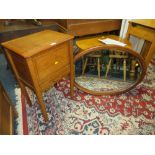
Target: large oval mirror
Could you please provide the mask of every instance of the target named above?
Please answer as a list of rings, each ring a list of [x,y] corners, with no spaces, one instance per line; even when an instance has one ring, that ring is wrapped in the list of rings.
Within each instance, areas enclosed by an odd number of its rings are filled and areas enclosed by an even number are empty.
[[[146,66],[144,61],[141,55],[131,49],[127,47],[123,47],[115,45],[107,45],[103,46],[99,46],[95,47],[82,51],[75,55],[74,59],[75,69],[75,86],[84,91],[91,94],[100,95],[113,95],[122,93],[128,91],[136,86],[143,79],[146,72]]]

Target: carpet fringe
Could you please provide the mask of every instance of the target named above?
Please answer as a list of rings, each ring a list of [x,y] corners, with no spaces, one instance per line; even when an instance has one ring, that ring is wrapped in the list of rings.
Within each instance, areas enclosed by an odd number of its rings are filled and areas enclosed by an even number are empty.
[[[21,95],[21,91],[20,88],[15,88],[16,102],[17,100],[16,105],[15,107],[18,114],[18,118],[16,119],[17,125],[17,130],[16,128],[17,135],[23,135],[23,124],[22,109]]]

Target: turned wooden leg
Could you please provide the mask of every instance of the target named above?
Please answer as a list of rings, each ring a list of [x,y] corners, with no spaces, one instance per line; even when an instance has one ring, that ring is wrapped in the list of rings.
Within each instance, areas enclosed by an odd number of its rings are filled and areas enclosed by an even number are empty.
[[[109,72],[111,66],[112,58],[110,58],[109,63],[108,62],[106,73],[105,77],[106,79]]]
[[[98,74],[98,78],[100,78],[100,58],[97,58],[97,66]]]
[[[124,81],[126,81],[126,59],[124,59],[123,63],[123,67],[124,77]]]
[[[84,55],[82,58],[82,70],[84,66]]]
[[[119,61],[120,60],[116,59],[116,72],[118,69],[118,65]]]
[[[132,59],[131,64],[130,77],[130,79],[134,80],[135,76],[135,68],[136,62],[137,61],[133,60]]]
[[[88,58],[86,58],[82,71],[82,74],[83,76],[87,65]]]

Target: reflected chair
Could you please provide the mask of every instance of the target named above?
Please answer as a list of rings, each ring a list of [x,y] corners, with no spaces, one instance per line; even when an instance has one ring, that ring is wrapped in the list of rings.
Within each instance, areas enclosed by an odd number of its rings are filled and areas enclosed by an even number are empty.
[[[92,54],[88,54],[85,58],[85,61],[83,57],[82,75],[84,75],[86,67],[89,66],[96,66],[97,68],[98,74],[98,78],[100,78],[100,70],[101,64],[102,54],[98,52]]]
[[[102,36],[97,36],[89,38],[88,36],[88,38],[80,39],[76,41],[76,45],[78,46],[81,51],[88,49],[92,47],[99,46],[103,46],[103,43],[98,39],[108,38],[113,39],[117,41],[119,41],[126,44],[129,48],[131,47],[131,43],[127,40],[119,37],[120,36],[110,35],[105,35],[107,36],[100,35]],[[97,66],[98,73],[98,77],[100,77],[100,67],[98,66],[101,66],[101,59],[102,55],[93,55],[95,54],[94,52],[92,57],[92,54],[87,54],[89,55],[85,56],[85,60],[84,58],[83,61],[82,74],[86,73],[85,72],[85,70],[88,64],[88,60],[91,58],[94,58],[96,62]],[[119,54],[114,52],[115,53],[110,54],[110,59],[111,59],[108,63],[106,73],[106,78],[107,76],[111,66],[111,63],[114,58],[114,57],[121,60],[123,59],[124,61],[124,80],[126,80],[126,62],[127,56],[123,56],[120,52]]]
[[[126,60],[128,57],[128,55],[124,53],[115,51],[113,51],[110,55],[109,53],[109,58],[110,58],[109,62],[107,66],[105,78],[107,78],[107,76],[109,72],[109,71],[111,68],[112,61],[115,59],[116,61],[116,70],[117,68],[117,64],[119,60],[119,63],[122,59],[123,61],[123,73],[124,81],[126,81],[126,67],[127,69],[126,64]],[[120,65],[120,63],[118,64]],[[120,66],[119,67],[120,70]]]
[[[112,65],[112,61],[115,60],[116,60],[116,70],[117,68],[117,64],[119,61],[119,66],[121,61],[122,62],[123,60],[123,78],[125,82],[126,80],[126,75],[127,63],[126,63],[128,58],[128,54],[127,54],[124,52],[118,51],[114,50],[116,51],[111,51],[110,55],[109,53],[109,58],[110,58],[108,63],[106,71],[105,78],[107,78],[110,68],[111,70]],[[122,37],[116,36],[112,36],[112,40],[113,39],[117,41],[119,41],[126,44],[127,47],[131,48],[131,42],[129,40],[121,38]],[[111,38],[110,36],[109,38]],[[120,65],[119,67],[120,69]]]

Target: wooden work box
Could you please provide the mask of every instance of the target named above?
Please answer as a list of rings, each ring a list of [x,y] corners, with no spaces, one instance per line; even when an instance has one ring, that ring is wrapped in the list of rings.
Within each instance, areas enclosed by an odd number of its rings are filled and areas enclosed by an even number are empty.
[[[0,135],[12,135],[14,132],[14,122],[15,110],[12,103],[11,102],[11,101],[6,92],[0,82]]]
[[[73,36],[49,30],[45,30],[40,32],[29,35],[16,39],[6,42],[2,43],[3,48],[4,46],[5,53],[10,63],[18,81],[20,85],[22,91],[25,95],[29,104],[31,105],[31,102],[27,93],[25,86],[29,87],[31,89],[36,93],[38,100],[43,116],[46,122],[48,118],[45,105],[42,97],[42,93],[50,87],[52,86],[63,77],[70,73],[71,89],[71,96],[73,93],[73,50],[72,52],[73,46]]]

